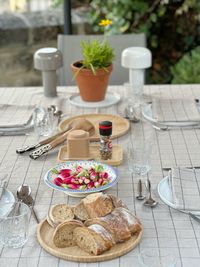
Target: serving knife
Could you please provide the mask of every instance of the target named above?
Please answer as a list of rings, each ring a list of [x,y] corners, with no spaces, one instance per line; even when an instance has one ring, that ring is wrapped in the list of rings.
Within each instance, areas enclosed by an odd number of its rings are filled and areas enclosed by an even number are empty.
[[[38,148],[47,144],[51,142],[55,139],[62,135],[63,134],[67,131],[68,131],[68,128],[50,137],[43,140],[36,144],[25,146],[27,147],[20,148],[16,150],[16,153],[21,154],[32,150]]]

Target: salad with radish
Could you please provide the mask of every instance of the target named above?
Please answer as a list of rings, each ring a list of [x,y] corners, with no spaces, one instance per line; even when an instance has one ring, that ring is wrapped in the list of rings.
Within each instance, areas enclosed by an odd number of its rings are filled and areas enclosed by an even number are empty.
[[[55,169],[51,169],[51,172],[57,176],[53,179],[54,184],[60,187],[62,187],[68,189],[85,190],[89,189],[98,188],[105,185],[109,183],[111,179],[109,176],[108,172],[105,171],[103,166],[101,165],[95,165],[88,168],[78,165],[74,167],[76,168],[70,169],[70,168],[58,170],[54,168]]]

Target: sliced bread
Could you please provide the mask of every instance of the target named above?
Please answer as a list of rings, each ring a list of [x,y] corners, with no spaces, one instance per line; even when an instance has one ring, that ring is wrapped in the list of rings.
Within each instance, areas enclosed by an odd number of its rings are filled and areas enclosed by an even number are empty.
[[[85,207],[90,218],[95,218],[104,216],[110,213],[111,213],[114,208],[113,203],[111,199],[108,195],[101,193],[96,193],[88,195],[86,198],[85,198],[82,200]]]
[[[59,204],[52,206],[49,211],[49,218],[52,223],[57,226],[59,224],[65,221],[69,221],[73,219],[74,219],[74,212],[72,207],[66,204]]]
[[[62,223],[57,226],[54,232],[53,237],[53,243],[54,243],[56,247],[61,248],[72,246],[75,246],[76,244],[73,234],[74,229],[78,228],[83,227],[83,223],[77,220],[70,220],[72,221],[67,221]]]
[[[88,228],[86,227],[79,227],[74,229],[74,238],[76,242],[77,245],[82,249],[92,255],[97,255],[101,254],[105,251],[109,250],[113,245],[112,238],[111,234],[107,231],[103,227],[94,225],[94,226]],[[101,233],[104,232],[104,234]]]
[[[82,201],[74,207],[74,214],[76,218],[82,221],[87,221],[85,220],[89,219],[89,216],[85,207]]]

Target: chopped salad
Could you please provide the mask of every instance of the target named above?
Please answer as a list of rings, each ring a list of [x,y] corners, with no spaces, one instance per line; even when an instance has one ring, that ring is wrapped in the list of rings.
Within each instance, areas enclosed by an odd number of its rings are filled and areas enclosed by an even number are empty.
[[[57,169],[53,169],[50,171],[58,176],[54,179],[54,184],[62,187],[68,189],[84,190],[101,187],[109,183],[110,182],[110,178],[108,172],[105,171],[103,166],[101,165],[95,165],[93,166],[88,168],[84,168],[81,166],[75,166],[75,169],[62,169],[58,171]]]

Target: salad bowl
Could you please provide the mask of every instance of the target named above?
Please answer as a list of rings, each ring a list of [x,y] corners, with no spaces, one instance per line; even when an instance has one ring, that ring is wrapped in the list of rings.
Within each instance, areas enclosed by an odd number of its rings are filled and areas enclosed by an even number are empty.
[[[103,191],[113,186],[117,183],[118,177],[116,170],[112,167],[106,164],[95,161],[90,161],[84,160],[86,161],[72,161],[64,162],[53,167],[45,174],[44,178],[44,182],[51,188],[67,194],[74,197],[84,197],[89,194],[98,192]]]

